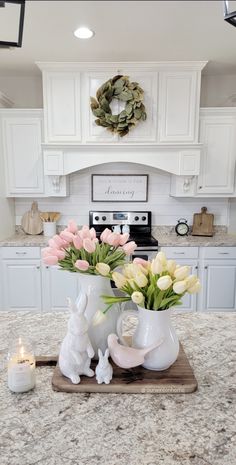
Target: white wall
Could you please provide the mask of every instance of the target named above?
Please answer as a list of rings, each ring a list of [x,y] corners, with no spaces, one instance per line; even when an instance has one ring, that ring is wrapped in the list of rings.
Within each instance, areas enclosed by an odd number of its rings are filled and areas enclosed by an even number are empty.
[[[202,75],[201,98],[201,106],[206,107],[236,106],[236,75]]]
[[[10,98],[14,103],[14,107],[19,108],[43,108],[42,87],[42,81],[41,76],[6,76],[0,75],[0,90]]]
[[[59,223],[65,225],[69,219],[74,218],[80,225],[88,222],[88,210],[151,210],[153,213],[153,225],[174,225],[180,217],[185,217],[192,224],[193,213],[199,212],[202,206],[207,206],[209,211],[215,215],[215,224],[224,225],[228,223],[228,199],[177,199],[169,196],[170,188],[170,175],[161,171],[134,164],[127,163],[125,167],[123,163],[102,165],[81,171],[70,175],[70,197],[59,199],[54,198],[48,199],[38,199],[39,207],[42,211],[60,211],[62,216]],[[121,173],[140,174],[149,174],[149,194],[147,203],[105,203],[91,202],[91,174],[98,174],[103,173],[117,174]],[[33,199],[16,199],[15,203],[16,213],[16,223],[19,224],[23,213],[30,208],[31,203]]]
[[[2,144],[1,131],[0,134],[0,240],[5,238],[13,234],[15,229],[15,220],[14,199],[5,199],[5,187],[4,170],[4,166]]]

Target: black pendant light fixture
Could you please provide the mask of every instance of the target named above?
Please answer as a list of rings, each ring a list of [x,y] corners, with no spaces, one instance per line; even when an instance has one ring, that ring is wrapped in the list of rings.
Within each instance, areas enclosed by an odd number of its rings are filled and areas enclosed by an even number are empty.
[[[23,29],[24,24],[25,4],[25,0],[8,0],[4,1],[0,0],[0,48],[9,47],[22,47]],[[4,26],[4,33],[2,32],[1,21]],[[14,31],[10,30],[14,27]],[[11,23],[14,18],[13,24]],[[10,32],[5,32],[9,30]]]
[[[230,12],[229,9],[229,4],[228,0],[223,0],[224,16],[224,20],[236,27],[236,11]]]

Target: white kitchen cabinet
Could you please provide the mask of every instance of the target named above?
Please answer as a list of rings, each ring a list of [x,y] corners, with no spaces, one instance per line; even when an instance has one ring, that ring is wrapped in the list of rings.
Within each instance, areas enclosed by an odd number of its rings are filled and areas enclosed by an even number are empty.
[[[191,271],[190,272],[191,274],[198,275],[199,264],[198,260],[198,256],[199,252],[198,247],[161,247],[161,251],[163,251],[166,255],[167,259],[174,259],[181,266],[185,265],[190,266]],[[192,312],[197,310],[197,294],[187,294],[182,298],[182,305],[174,308],[177,312]]]
[[[4,259],[2,263],[3,291],[3,306],[4,310],[24,310],[41,311],[41,277],[40,260],[20,259]]]
[[[206,108],[201,110],[200,117],[200,141],[203,145],[200,168],[200,173],[197,184],[197,195],[222,195],[233,194],[234,190],[235,176],[236,146],[236,109],[226,108]]]
[[[201,81],[200,70],[164,70],[159,72],[159,140],[161,143],[198,142],[198,124],[199,112],[200,90],[200,79]]]
[[[22,196],[42,195],[44,192],[43,167],[41,143],[42,139],[42,110],[5,110],[0,113],[2,117],[2,126],[1,124],[3,144],[4,164],[5,168],[7,196],[17,197]]]
[[[201,282],[203,283],[202,304],[202,311],[236,311],[236,260],[204,260],[203,269],[201,275]]]
[[[86,73],[84,77],[85,82],[84,113],[85,142],[95,142],[102,143],[106,142],[123,144],[134,143],[157,142],[157,82],[158,76],[157,72],[137,72],[137,70],[127,68],[124,70],[119,70],[119,74],[116,69],[113,72],[109,71],[105,73],[97,72]],[[146,108],[147,118],[145,122],[140,121],[136,128],[132,128],[129,134],[122,138],[114,135],[105,128],[97,126],[95,122],[95,116],[93,115],[89,105],[90,97],[96,97],[96,91],[106,81],[117,74],[129,75],[130,81],[138,82],[144,91],[144,104]],[[119,114],[125,107],[126,103],[115,99],[110,104],[113,114]]]
[[[80,90],[80,71],[71,69],[53,70],[48,69],[43,71],[43,89],[44,111],[44,119],[45,141],[47,143],[76,143],[81,142],[81,113]]]
[[[69,296],[74,302],[78,296],[78,273],[70,273],[63,270],[56,266],[48,266],[42,265],[42,286],[43,306],[43,310],[46,311],[62,310],[66,309],[68,305],[67,300]]]

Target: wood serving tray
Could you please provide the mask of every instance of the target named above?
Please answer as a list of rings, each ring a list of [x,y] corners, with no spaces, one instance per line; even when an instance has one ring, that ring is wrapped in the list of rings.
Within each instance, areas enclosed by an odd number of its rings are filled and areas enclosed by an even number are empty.
[[[175,394],[184,393],[193,393],[197,388],[197,381],[181,344],[177,361],[168,369],[164,371],[154,371],[148,370],[140,366],[132,369],[123,369],[118,367],[111,361],[113,368],[113,379],[109,385],[103,384],[98,385],[95,377],[91,378],[85,376],[81,376],[81,382],[77,385],[73,384],[70,380],[62,375],[58,365],[55,368],[52,379],[52,390],[72,393],[138,393],[142,394],[149,393],[171,393]],[[91,368],[95,370],[97,361],[92,361]]]

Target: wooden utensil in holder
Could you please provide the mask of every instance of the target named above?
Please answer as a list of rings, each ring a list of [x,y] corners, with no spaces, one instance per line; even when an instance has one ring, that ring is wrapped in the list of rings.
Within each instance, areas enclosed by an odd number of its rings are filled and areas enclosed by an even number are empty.
[[[202,207],[201,209],[201,213],[198,213],[194,214],[193,218],[193,222],[192,235],[195,236],[206,236],[210,237],[213,236],[213,229],[214,215],[212,214],[207,213],[207,209],[206,207]]]

